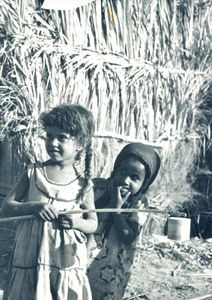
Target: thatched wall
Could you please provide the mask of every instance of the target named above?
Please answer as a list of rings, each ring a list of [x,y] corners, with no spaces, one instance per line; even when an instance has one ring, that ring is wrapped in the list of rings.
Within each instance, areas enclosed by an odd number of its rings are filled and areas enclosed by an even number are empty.
[[[186,201],[191,202],[195,198],[192,184],[196,176],[194,165],[199,158],[202,151],[209,147],[210,133],[210,117],[200,109],[208,94],[211,84],[211,58],[210,53],[211,33],[210,28],[211,6],[210,1],[191,0],[183,1],[154,0],[150,1],[133,0],[129,1],[113,0],[96,0],[85,6],[71,11],[50,11],[40,9],[39,3],[26,0],[0,0],[1,7],[0,18],[0,59],[1,63],[0,72],[1,140],[18,137],[19,152],[23,150],[31,161],[40,156],[40,140],[36,138],[39,134],[37,120],[41,111],[57,104],[69,101],[82,104],[94,112],[96,123],[94,176],[108,176],[115,156],[125,142],[136,139],[155,145],[162,158],[162,167],[157,181],[150,192],[150,198],[153,204],[163,208],[167,207],[178,208]],[[114,137],[121,134],[121,140]]]

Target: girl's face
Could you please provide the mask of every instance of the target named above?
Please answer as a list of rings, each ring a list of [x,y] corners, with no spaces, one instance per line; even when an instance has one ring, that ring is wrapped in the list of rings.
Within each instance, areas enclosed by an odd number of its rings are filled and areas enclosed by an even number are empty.
[[[45,147],[46,145],[46,150],[51,159],[52,160],[56,162],[61,162],[69,164],[74,162],[74,159],[77,153],[81,148],[78,144],[78,143],[75,137],[69,136],[71,135],[56,126],[52,126],[54,127],[47,127],[46,130],[46,140]]]
[[[139,161],[136,159],[132,157],[126,157],[121,163],[117,169],[115,173],[113,178],[114,182],[114,187],[116,187],[120,186],[121,188],[120,192],[123,197],[128,191],[132,194],[136,194],[139,191],[143,184],[145,177],[145,168],[143,164]]]

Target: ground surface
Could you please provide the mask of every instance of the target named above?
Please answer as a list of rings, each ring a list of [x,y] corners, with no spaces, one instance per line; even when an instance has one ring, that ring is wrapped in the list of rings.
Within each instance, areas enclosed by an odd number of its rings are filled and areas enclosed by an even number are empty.
[[[136,300],[140,299],[153,300],[201,300],[203,299],[212,300],[212,240],[203,240],[195,238],[187,242],[181,243],[169,240],[164,236],[150,236],[143,239],[137,250],[136,262],[132,272],[132,276],[125,296],[125,300]],[[12,242],[16,225],[11,223],[2,223],[0,226],[0,290],[4,288],[6,277],[6,273],[11,253]]]
[[[133,269],[132,275],[126,295],[125,299],[138,300],[136,299],[157,300],[182,300],[180,299],[197,300],[208,299],[212,300],[212,240],[203,240],[195,238],[187,242],[177,242],[169,240],[163,236],[156,236],[143,240],[143,245],[138,248],[137,261]]]

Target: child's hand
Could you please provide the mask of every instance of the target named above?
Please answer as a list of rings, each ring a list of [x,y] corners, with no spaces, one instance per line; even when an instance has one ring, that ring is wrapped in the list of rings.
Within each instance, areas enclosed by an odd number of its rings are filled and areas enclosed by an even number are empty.
[[[127,192],[123,195],[121,195],[121,191],[122,187],[120,186],[116,186],[118,187],[114,188],[114,204],[115,204],[117,208],[121,208],[123,205],[127,200],[130,194],[130,192]]]
[[[63,229],[70,229],[75,228],[76,224],[79,222],[80,222],[81,217],[77,214],[72,214],[68,215],[64,214],[65,215],[60,215],[57,221],[59,227]]]
[[[113,182],[111,179],[108,186],[108,191],[111,197],[111,205],[115,207],[116,208],[121,208],[122,206],[127,200],[130,194],[131,193],[127,191],[125,194],[121,194],[121,190],[122,188],[123,187],[119,186],[114,187]]]
[[[57,221],[58,226],[62,229],[72,229],[73,225],[73,223],[71,215],[60,215]]]
[[[35,215],[40,218],[44,221],[52,221],[58,218],[58,213],[57,211],[51,204],[47,203],[35,203],[34,212]]]

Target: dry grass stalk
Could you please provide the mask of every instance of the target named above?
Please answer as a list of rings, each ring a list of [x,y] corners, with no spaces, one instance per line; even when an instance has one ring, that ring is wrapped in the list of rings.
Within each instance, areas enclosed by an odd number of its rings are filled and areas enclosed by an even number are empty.
[[[0,24],[1,42],[0,59],[2,63],[0,69],[1,86],[0,90],[2,111],[4,116],[1,122],[1,139],[7,138],[15,133],[25,145],[25,150],[31,161],[38,159],[42,142],[36,138],[36,148],[33,141],[35,136],[39,136],[37,120],[41,111],[57,104],[69,101],[82,104],[92,110],[96,118],[96,129],[100,132],[111,132],[111,136],[116,135],[127,136],[162,146],[160,153],[163,159],[161,172],[155,187],[150,194],[152,203],[161,207],[180,207],[184,201],[193,201],[193,191],[186,177],[192,172],[194,161],[199,154],[203,136],[210,134],[208,121],[202,117],[199,107],[209,89],[211,81],[210,67],[211,61],[209,50],[211,33],[209,29],[211,9],[210,3],[174,1],[171,3],[167,0],[154,0],[150,2],[134,0],[125,2],[108,0],[92,2],[87,6],[71,11],[56,11],[34,10],[36,5],[27,0],[23,1],[16,0],[14,6],[7,0],[1,0]],[[96,137],[95,142],[94,176],[109,176],[113,159],[126,142],[105,141]],[[23,127],[19,112],[25,119],[27,125]],[[107,164],[104,158],[107,154]],[[157,190],[161,190],[159,196]]]

